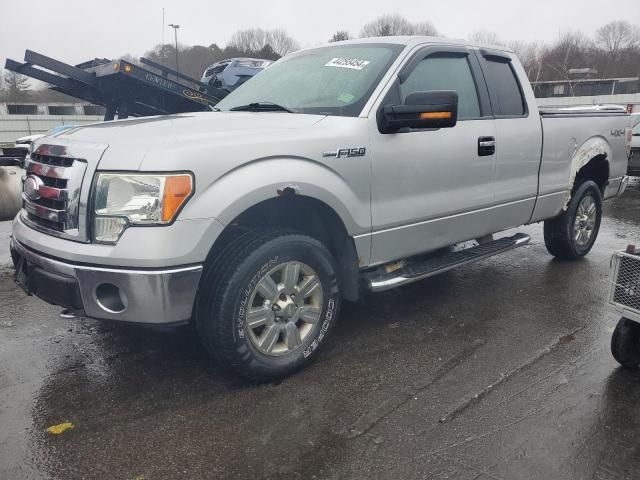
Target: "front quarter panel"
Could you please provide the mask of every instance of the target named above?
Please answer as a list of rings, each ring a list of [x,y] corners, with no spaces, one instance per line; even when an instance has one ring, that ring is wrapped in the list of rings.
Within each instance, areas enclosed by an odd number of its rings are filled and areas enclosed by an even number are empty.
[[[349,234],[355,237],[358,252],[364,263],[369,257],[369,238],[371,227],[370,204],[370,167],[368,147],[367,119],[351,117],[319,117],[320,121],[312,127],[297,129],[275,129],[262,131],[242,132],[242,138],[234,134],[223,137],[201,138],[196,142],[180,142],[175,148],[148,152],[142,170],[191,170],[195,176],[196,192],[180,214],[180,220],[214,218],[226,226],[247,209],[263,201],[276,197],[286,188],[292,188],[296,194],[312,197],[325,203],[340,216]],[[359,155],[328,156],[339,149],[360,149]],[[267,114],[277,120],[281,114]]]
[[[286,188],[291,188],[297,194],[314,198],[327,204],[340,216],[348,232],[352,235],[362,234],[370,229],[370,217],[367,198],[360,197],[346,178],[327,166],[302,157],[277,157],[260,159],[238,168],[223,176],[208,187],[205,191],[198,194],[197,200],[188,205],[183,214],[185,218],[200,218],[211,215],[227,226],[233,219],[252,206],[265,200],[276,197]],[[367,169],[363,169],[363,174],[368,175]]]

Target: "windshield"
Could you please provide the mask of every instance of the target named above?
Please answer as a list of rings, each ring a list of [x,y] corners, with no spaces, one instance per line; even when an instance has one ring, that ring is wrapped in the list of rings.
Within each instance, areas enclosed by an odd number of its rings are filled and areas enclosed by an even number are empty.
[[[275,104],[297,113],[303,113],[344,116],[357,116],[380,80],[404,46],[389,44],[361,44],[357,45],[331,46],[296,53],[282,59],[248,81],[217,104],[217,109],[224,111],[253,104]]]
[[[640,119],[635,125],[633,128],[633,135],[640,135]]]

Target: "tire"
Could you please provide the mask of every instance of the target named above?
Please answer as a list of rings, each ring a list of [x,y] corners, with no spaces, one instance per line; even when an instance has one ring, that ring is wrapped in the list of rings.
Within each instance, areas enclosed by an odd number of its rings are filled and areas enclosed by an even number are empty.
[[[635,322],[626,318],[621,318],[618,323],[613,333],[611,341],[611,351],[614,358],[623,366],[627,368],[638,368],[640,365],[640,323]]]
[[[308,365],[316,356],[322,343],[329,335],[337,319],[340,305],[339,289],[334,260],[326,247],[317,240],[294,231],[281,229],[261,229],[249,231],[237,238],[206,266],[199,291],[195,315],[196,327],[203,346],[223,365],[229,367],[250,380],[261,382],[282,378]],[[284,279],[289,272],[291,280]]]
[[[588,180],[578,186],[573,193],[567,209],[559,216],[544,222],[544,237],[546,247],[549,253],[558,258],[568,260],[574,260],[582,257],[589,253],[595,242],[599,231],[602,215],[602,195],[598,186],[595,182]],[[588,214],[593,206],[593,215]]]

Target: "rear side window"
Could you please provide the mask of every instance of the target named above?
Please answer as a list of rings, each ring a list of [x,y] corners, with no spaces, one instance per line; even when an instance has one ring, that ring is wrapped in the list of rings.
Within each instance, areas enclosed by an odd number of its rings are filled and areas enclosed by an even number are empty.
[[[440,55],[430,56],[420,62],[400,86],[400,91],[402,103],[410,93],[440,90],[455,90],[458,95],[458,119],[479,118],[480,114],[479,102],[475,84],[466,56]]]
[[[524,101],[520,87],[510,62],[507,60],[489,58],[485,58],[483,64],[483,68],[490,93],[494,116],[524,116],[526,112]]]

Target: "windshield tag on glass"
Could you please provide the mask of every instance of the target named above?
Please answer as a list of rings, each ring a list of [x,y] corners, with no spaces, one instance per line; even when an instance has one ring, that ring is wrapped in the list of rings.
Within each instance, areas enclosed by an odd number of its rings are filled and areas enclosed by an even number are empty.
[[[344,103],[350,103],[355,98],[354,95],[347,93],[343,93],[338,96],[338,100]]]
[[[344,68],[347,68],[357,70],[361,70],[368,65],[370,61],[358,59],[340,58],[335,57],[325,64],[325,66]]]

